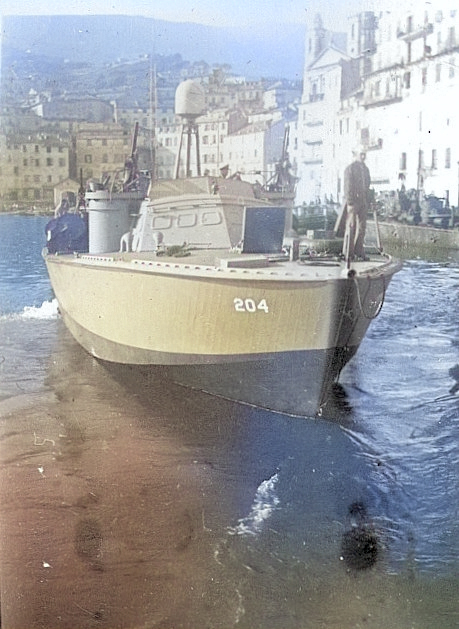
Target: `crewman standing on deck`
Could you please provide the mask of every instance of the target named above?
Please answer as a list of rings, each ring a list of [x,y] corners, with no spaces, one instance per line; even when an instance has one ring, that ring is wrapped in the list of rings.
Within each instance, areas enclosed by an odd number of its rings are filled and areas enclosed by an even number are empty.
[[[365,163],[366,153],[364,149],[360,148],[353,151],[354,161],[344,170],[344,204],[343,211],[338,218],[335,229],[338,236],[344,236],[343,254],[350,260],[365,258],[364,241],[366,228],[367,214],[370,204],[370,185],[371,179],[369,170]]]

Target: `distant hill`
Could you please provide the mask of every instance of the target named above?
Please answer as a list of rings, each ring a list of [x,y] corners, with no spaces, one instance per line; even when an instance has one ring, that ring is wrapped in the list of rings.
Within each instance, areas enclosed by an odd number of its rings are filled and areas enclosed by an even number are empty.
[[[133,58],[142,54],[169,55],[177,53],[190,62],[203,60],[210,64],[229,64],[234,72],[242,74],[248,78],[277,78],[302,79],[304,58],[305,24],[274,24],[268,31],[266,27],[249,31],[232,28],[211,27],[192,23],[177,23],[136,16],[7,16],[3,18],[3,46],[10,52],[22,53],[28,50],[33,55],[62,60],[66,59],[73,63],[84,62],[109,62],[121,58]]]

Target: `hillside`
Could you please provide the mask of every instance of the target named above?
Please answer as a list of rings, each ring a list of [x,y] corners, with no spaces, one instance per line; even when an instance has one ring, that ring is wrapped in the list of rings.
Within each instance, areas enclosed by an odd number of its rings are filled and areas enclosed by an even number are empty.
[[[5,16],[3,20],[3,34],[4,62],[22,54],[27,51],[30,55],[75,63],[106,63],[121,58],[131,59],[143,54],[164,55],[179,54],[185,59],[191,62],[204,60],[208,63],[229,64],[234,72],[242,74],[249,78],[276,78],[301,79],[303,70],[305,26],[301,24],[273,25],[269,31],[265,28],[248,32],[232,28],[221,28],[188,23],[177,23],[136,16]]]

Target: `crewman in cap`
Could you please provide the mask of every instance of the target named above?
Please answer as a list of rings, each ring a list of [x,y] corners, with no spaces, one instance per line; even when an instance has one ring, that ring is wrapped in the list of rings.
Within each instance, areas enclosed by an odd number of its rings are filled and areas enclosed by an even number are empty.
[[[360,259],[365,259],[364,242],[366,228],[367,212],[370,205],[370,185],[371,179],[369,170],[365,163],[366,153],[362,147],[358,147],[353,151],[354,161],[344,170],[344,205],[343,210],[336,223],[335,230],[338,236],[344,235],[344,244],[343,253],[349,260]]]

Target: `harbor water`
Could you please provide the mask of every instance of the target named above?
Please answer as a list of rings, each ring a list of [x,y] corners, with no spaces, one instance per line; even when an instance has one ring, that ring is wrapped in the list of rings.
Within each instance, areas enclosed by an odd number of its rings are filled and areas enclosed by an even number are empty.
[[[81,349],[63,326],[41,256],[46,217],[0,215],[0,575],[2,628],[150,628],[345,629],[364,627],[378,629],[447,629],[459,626],[459,324],[459,256],[435,260],[408,259],[389,287],[381,314],[373,322],[357,354],[342,372],[336,393],[336,416],[295,418],[231,402],[167,382],[160,371],[102,365]],[[356,531],[369,534],[372,547],[349,544]]]

